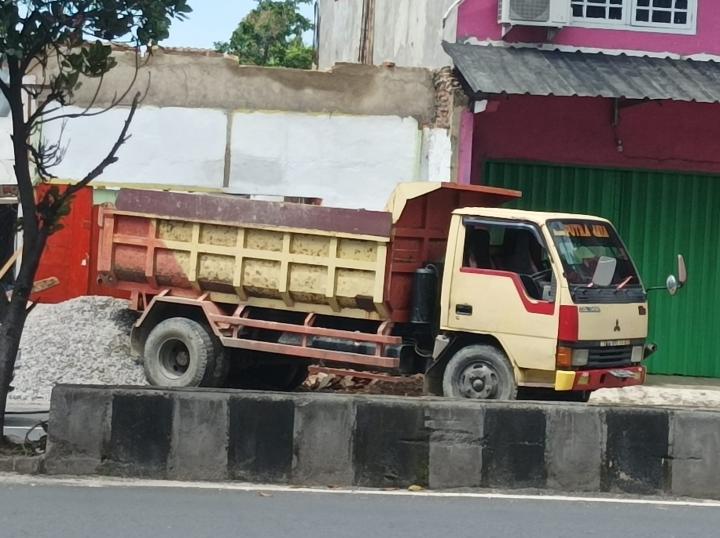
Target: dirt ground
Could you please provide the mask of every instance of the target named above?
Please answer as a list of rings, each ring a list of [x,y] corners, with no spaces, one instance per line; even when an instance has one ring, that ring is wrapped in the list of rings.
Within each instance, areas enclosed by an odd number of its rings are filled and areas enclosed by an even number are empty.
[[[704,408],[720,410],[720,379],[691,378],[667,376],[649,376],[646,384],[642,386],[617,389],[604,389],[597,391],[591,396],[590,403],[597,404],[610,404]],[[422,380],[420,376],[412,377],[400,382],[393,382],[345,377],[330,375],[320,372],[310,376],[304,387],[306,391],[365,394],[387,394],[405,396],[422,396]]]

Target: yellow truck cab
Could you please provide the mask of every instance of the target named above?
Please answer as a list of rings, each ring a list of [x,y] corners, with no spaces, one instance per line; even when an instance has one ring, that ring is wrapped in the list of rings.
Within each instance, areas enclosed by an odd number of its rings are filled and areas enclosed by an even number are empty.
[[[648,325],[647,294],[634,263],[611,223],[604,219],[586,215],[534,212],[496,208],[463,208],[453,213],[442,285],[440,329],[435,348],[435,357],[442,366],[442,393],[454,397],[511,399],[517,395],[518,387],[553,389],[560,392],[572,392],[571,399],[585,400],[592,390],[643,384],[646,368],[640,364],[654,348],[647,345]],[[671,293],[685,281],[684,264],[680,258],[680,282],[670,276]]]

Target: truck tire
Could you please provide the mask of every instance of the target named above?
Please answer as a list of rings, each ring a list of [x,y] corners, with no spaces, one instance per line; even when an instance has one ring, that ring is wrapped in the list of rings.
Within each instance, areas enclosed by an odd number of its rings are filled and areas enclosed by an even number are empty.
[[[206,386],[218,388],[222,388],[226,387],[230,370],[229,350],[226,350],[217,338],[212,338],[214,346],[214,366],[209,384],[201,386]]]
[[[217,349],[209,333],[201,324],[186,318],[170,318],[160,323],[152,329],[145,343],[143,364],[147,380],[151,385],[167,387],[189,387],[212,386],[215,372]]]
[[[443,375],[443,396],[455,398],[479,399],[514,400],[517,396],[517,386],[512,366],[504,353],[495,347],[488,345],[471,345],[461,349],[449,360]]]

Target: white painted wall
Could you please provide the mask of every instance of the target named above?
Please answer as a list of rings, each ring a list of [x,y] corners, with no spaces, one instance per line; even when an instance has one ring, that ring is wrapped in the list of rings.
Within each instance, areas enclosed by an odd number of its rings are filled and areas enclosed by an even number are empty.
[[[4,97],[0,92],[0,184],[15,184],[15,178],[13,168],[14,162],[14,158],[11,138],[12,130],[12,123],[9,105]],[[0,70],[0,77],[4,78],[4,73]]]
[[[130,129],[131,139],[120,149],[118,162],[107,168],[100,181],[130,183],[161,183],[181,185],[193,185],[220,188],[223,184],[227,120],[225,111],[206,109],[141,107],[137,112]],[[68,120],[62,138],[68,150],[62,163],[51,170],[58,177],[69,179],[80,179],[97,165],[110,149],[121,129],[128,110],[118,108],[97,116]],[[57,121],[46,124],[43,134],[48,140],[57,140],[63,122]],[[66,112],[78,112],[76,107],[67,107]]]
[[[382,209],[397,182],[420,180],[449,181],[452,150],[448,130],[421,128],[414,118],[303,113],[279,111],[239,111],[231,113],[228,188],[230,192],[261,195],[319,197],[327,205],[355,208]],[[223,187],[228,121],[226,112],[206,109],[166,108],[145,107],[138,110],[130,130],[132,137],[120,151],[118,162],[108,168],[99,181],[106,183],[122,183],[161,184],[219,188]],[[113,143],[125,118],[126,110],[117,109],[99,116],[67,121],[63,140],[68,147],[64,161],[52,172],[64,179],[80,179],[103,158]],[[60,132],[60,123],[52,122],[43,133],[50,140],[55,140]]]
[[[14,165],[14,157],[11,138],[12,130],[12,124],[10,116],[0,116],[0,184],[15,184]]]
[[[448,182],[452,180],[452,149],[451,140],[447,129],[430,128],[426,127],[423,130],[423,148],[421,158],[422,167],[420,177],[432,181]]]
[[[230,186],[232,190],[244,193],[322,197],[326,205],[378,209],[383,207],[396,182],[422,178],[419,167],[422,138],[416,119],[387,116],[353,116],[339,115],[254,112],[234,114],[232,141],[232,160]]]

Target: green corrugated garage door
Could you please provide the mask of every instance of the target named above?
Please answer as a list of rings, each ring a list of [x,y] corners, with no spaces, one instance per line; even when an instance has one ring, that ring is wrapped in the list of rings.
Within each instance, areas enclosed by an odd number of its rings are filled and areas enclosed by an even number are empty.
[[[720,330],[715,321],[715,309],[720,303],[720,178],[710,176],[646,171],[636,171],[493,162],[486,166],[486,184],[522,190],[524,194],[523,200],[513,205],[524,209],[577,212],[603,216],[614,222],[636,262],[646,286],[663,284],[668,273],[675,272],[675,254],[685,254],[689,273],[689,285],[673,299],[664,291],[650,292],[651,322],[651,341],[658,342],[659,350],[649,363],[651,373],[720,377]]]

